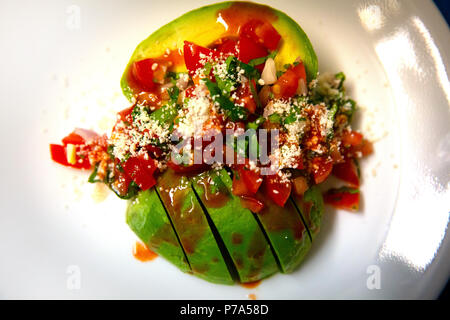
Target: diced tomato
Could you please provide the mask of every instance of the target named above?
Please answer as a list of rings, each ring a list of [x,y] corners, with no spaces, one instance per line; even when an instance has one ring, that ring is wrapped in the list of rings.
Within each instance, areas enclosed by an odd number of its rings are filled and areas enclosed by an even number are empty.
[[[122,164],[124,171],[142,190],[146,190],[150,188],[156,184],[156,181],[153,175],[154,172],[157,168],[155,161],[147,155],[143,155],[141,156],[131,157]]]
[[[115,170],[114,176],[115,175],[114,187],[118,193],[122,196],[125,196],[128,192],[129,186],[132,180],[125,173],[118,170]]]
[[[225,39],[218,45],[217,50],[217,51],[221,53],[225,56],[230,55],[234,55],[232,56],[238,57],[238,41],[233,39]]]
[[[240,200],[242,207],[246,208],[255,213],[257,213],[261,211],[264,207],[264,206],[263,202],[253,197],[247,196],[246,197],[245,195],[240,197]]]
[[[354,131],[345,131],[342,136],[341,140],[344,147],[355,146],[362,144],[363,136],[361,133]]]
[[[357,188],[359,187],[359,183],[358,170],[354,160],[352,159],[348,159],[343,163],[335,164],[332,171],[333,175],[342,180],[346,182],[352,187]]]
[[[272,51],[277,49],[279,43],[281,39],[280,35],[274,27],[269,22],[253,19],[246,23],[241,29],[240,33],[248,38],[253,39],[262,44],[266,48]]]
[[[362,141],[359,145],[350,147],[350,150],[351,154],[356,155],[357,152],[359,152],[363,155],[361,156],[366,156],[372,154],[373,152],[373,144],[369,141],[365,139],[362,139]]]
[[[195,86],[192,86],[188,87],[185,91],[185,97],[190,98],[194,96],[194,94]]]
[[[153,59],[143,59],[145,60],[135,61],[132,66],[132,74],[135,79],[142,88],[146,90],[151,90],[155,87],[154,76],[154,71],[155,67],[152,66],[157,62]]]
[[[66,153],[65,151],[65,147],[61,145],[54,144],[50,144],[50,151],[52,160],[60,164],[67,166],[69,166],[69,164],[67,161]]]
[[[251,39],[247,37],[243,36],[241,36],[240,35],[238,44],[239,50],[239,54],[238,59],[244,63],[248,63],[250,60],[258,58],[267,56],[268,52],[267,51],[262,45],[255,42]],[[262,66],[264,65],[260,65],[260,67]]]
[[[85,142],[85,140],[79,135],[73,132],[67,136],[62,139],[62,142],[64,146],[67,146],[67,144],[79,145],[83,145]]]
[[[159,158],[162,154],[162,150],[160,148],[153,145],[148,145],[145,147],[147,151],[152,157],[153,158]]]
[[[257,192],[263,181],[263,180],[259,172],[250,169],[242,165],[238,168],[238,172],[240,177],[244,182],[246,185],[247,189],[251,194],[255,194]]]
[[[185,64],[191,76],[193,76],[196,70],[205,66],[205,58],[202,58],[201,55],[203,56],[210,57],[214,58],[218,56],[218,53],[214,50],[200,46],[188,41],[184,41],[184,56]]]
[[[272,91],[276,99],[282,99],[280,98],[287,99],[292,97],[296,94],[299,84],[299,80],[302,79],[306,82],[306,73],[305,68],[302,61],[295,66],[291,66],[282,76],[280,76],[276,82],[272,87]]]
[[[240,171],[236,171],[233,177],[232,188],[232,193],[237,196],[251,196],[252,194],[250,190],[248,189],[247,185],[244,180],[241,176],[238,176],[239,172]]]
[[[317,157],[312,160],[312,172],[314,179],[315,183],[318,184],[326,180],[326,179],[330,174],[332,171],[333,165],[332,160],[323,158],[324,157]]]
[[[273,175],[264,177],[264,184],[263,182],[264,190],[264,194],[275,202],[275,203],[283,208],[291,193],[292,186],[290,181],[281,181],[281,178],[277,174]]]
[[[131,123],[133,122],[132,113],[134,106],[129,107],[119,112],[118,113],[119,119],[125,122]]]
[[[50,151],[52,160],[62,165],[75,168],[78,169],[90,169],[91,167],[88,157],[83,158],[83,159],[77,156],[75,164],[70,164],[67,160],[66,146],[62,145],[52,144],[50,144]]]
[[[252,95],[252,92],[250,86],[251,85],[249,81],[248,81],[244,83],[237,89],[236,93],[237,99],[235,102],[239,104],[243,104],[245,108],[251,112],[251,113],[255,113],[256,109],[256,104],[255,100]]]
[[[324,198],[324,202],[336,208],[341,209],[352,211],[357,211],[359,208],[360,195],[358,190],[347,190],[332,189],[325,193]]]

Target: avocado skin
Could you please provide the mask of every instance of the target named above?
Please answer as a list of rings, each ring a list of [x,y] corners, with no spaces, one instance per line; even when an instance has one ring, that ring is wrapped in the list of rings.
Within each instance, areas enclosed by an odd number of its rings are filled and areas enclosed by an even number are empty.
[[[189,272],[190,268],[187,262],[184,254],[171,225],[164,208],[161,203],[155,190],[151,189],[145,191],[141,191],[134,199],[129,201],[126,214],[126,222],[139,238],[152,250],[172,263],[184,272]]]
[[[311,186],[305,193],[302,198],[293,194],[292,198],[296,206],[303,216],[310,235],[311,239],[314,240],[320,230],[321,222],[324,209],[324,203],[322,194],[317,186]]]
[[[256,215],[264,229],[269,239],[280,264],[283,273],[290,273],[299,265],[311,247],[311,240],[308,234],[307,229],[302,220],[300,215],[291,200],[287,201],[284,207],[280,207],[271,200],[258,192],[258,197],[264,204],[264,208]]]
[[[216,40],[225,36],[237,36],[226,32],[224,26],[217,21],[217,16],[219,11],[235,6],[243,6],[247,9],[253,7],[256,9],[267,9],[273,14],[274,20],[270,22],[275,27],[282,37],[282,42],[275,59],[277,70],[282,70],[285,64],[293,63],[297,57],[300,57],[304,63],[307,75],[308,82],[316,77],[318,70],[318,60],[311,43],[306,34],[297,23],[284,13],[268,6],[247,2],[239,2],[229,1],[206,6],[188,12],[160,28],[139,44],[134,51],[124,72],[121,81],[122,92],[131,102],[133,97],[133,93],[128,83],[129,68],[133,62],[148,58],[157,58],[163,56],[166,50],[176,50],[183,47],[183,41],[191,41],[202,46],[208,46]],[[184,63],[175,67],[175,72],[187,72]]]
[[[270,246],[251,211],[242,207],[239,197],[234,196],[231,192],[232,181],[228,173],[225,169],[208,171],[192,178],[192,184],[195,191],[201,200],[223,241],[236,269],[241,283],[253,282],[269,276],[278,271],[277,263],[271,251]],[[220,198],[222,203],[212,203],[205,199],[205,188],[211,189],[211,182],[213,182],[215,187],[220,191]],[[210,197],[211,191],[208,191],[206,197]]]
[[[200,203],[198,201],[188,178],[177,174],[168,168],[158,179],[157,186],[157,191],[163,204],[166,209],[186,255],[189,264],[194,275],[211,282],[225,284],[233,284],[234,281],[229,271]]]

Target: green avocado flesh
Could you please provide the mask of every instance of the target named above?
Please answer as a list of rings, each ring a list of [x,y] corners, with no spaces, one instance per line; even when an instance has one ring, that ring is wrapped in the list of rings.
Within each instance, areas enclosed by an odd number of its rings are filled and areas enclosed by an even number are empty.
[[[210,228],[207,219],[187,177],[176,174],[169,168],[158,180],[157,191],[168,213],[173,224],[193,273],[199,277],[212,282],[227,284],[232,284],[234,281],[231,276],[215,237]]]
[[[136,198],[130,201],[127,209],[126,218],[127,223],[139,238],[152,250],[172,263],[184,272],[189,272],[190,268],[187,262],[184,254],[162,204],[155,190],[151,190],[141,191]]]
[[[300,197],[293,195],[292,198],[298,210],[301,212],[309,231],[309,233],[313,241],[320,230],[320,228],[324,206],[323,198],[321,193],[317,186],[313,186],[308,189],[302,197]]]
[[[298,266],[311,247],[311,240],[301,216],[292,202],[288,200],[283,208],[279,206],[269,199],[261,196],[259,197],[264,203],[264,208],[256,215],[264,229],[278,258],[281,267],[281,271],[285,273],[290,273]]]
[[[300,56],[305,66],[308,82],[316,77],[318,70],[318,61],[313,48],[306,34],[297,23],[284,13],[268,6],[252,3],[235,2],[229,1],[206,6],[189,12],[170,22],[153,33],[146,39],[139,44],[132,55],[121,80],[121,85],[124,95],[131,101],[133,97],[133,93],[128,82],[128,71],[133,62],[148,58],[159,58],[168,50],[175,51],[183,47],[184,41],[190,41],[202,46],[208,46],[218,39],[226,37],[234,37],[238,35],[230,26],[225,27],[227,18],[225,13],[228,9],[231,16],[237,16],[242,12],[242,18],[238,23],[242,26],[249,18],[269,18],[271,23],[281,36],[282,40],[275,61],[277,70],[281,70],[285,64],[293,63]],[[186,72],[185,63],[175,66],[175,72]],[[254,13],[246,15],[247,12]]]
[[[213,170],[203,173],[192,179],[194,189],[212,220],[237,270],[240,282],[252,282],[266,277],[278,271],[277,263],[271,252],[270,246],[251,211],[242,207],[240,199],[231,193],[232,180],[225,169],[218,171]]]

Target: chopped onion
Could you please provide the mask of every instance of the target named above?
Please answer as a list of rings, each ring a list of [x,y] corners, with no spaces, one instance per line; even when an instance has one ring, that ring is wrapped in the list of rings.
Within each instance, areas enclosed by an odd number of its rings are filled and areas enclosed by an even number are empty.
[[[306,83],[304,79],[299,79],[297,90],[297,92],[296,93],[301,95],[306,96],[308,92],[308,89]]]
[[[84,139],[85,143],[88,143],[98,136],[99,135],[95,132],[94,131],[80,128],[76,128],[74,131],[74,133],[78,135]]]
[[[269,85],[275,83],[277,80],[276,72],[276,68],[274,60],[272,58],[268,58],[265,63],[265,65],[261,75],[261,78],[264,82],[264,84]]]

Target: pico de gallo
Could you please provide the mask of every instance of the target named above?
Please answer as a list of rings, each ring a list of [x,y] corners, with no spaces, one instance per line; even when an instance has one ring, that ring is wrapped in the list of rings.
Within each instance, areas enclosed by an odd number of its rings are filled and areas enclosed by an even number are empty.
[[[139,191],[151,188],[157,183],[157,177],[168,168],[185,175],[197,174],[217,166],[227,168],[233,180],[232,193],[241,198],[242,206],[258,214],[264,206],[261,196],[268,197],[282,208],[292,194],[302,196],[311,186],[323,183],[331,174],[346,183],[345,187],[326,191],[325,202],[335,207],[350,210],[358,210],[360,178],[358,159],[373,153],[372,144],[359,132],[352,129],[350,124],[358,105],[345,94],[345,74],[319,74],[316,79],[308,79],[303,61],[299,58],[277,70],[274,60],[283,39],[269,21],[252,19],[240,28],[238,36],[218,39],[206,47],[187,40],[179,50],[167,50],[162,56],[135,61],[128,68],[128,80],[134,97],[132,105],[117,113],[117,121],[109,135],[101,135],[88,130],[76,129],[63,139],[61,144],[50,144],[51,158],[57,163],[73,168],[92,171],[88,181],[105,183],[119,198],[128,199],[134,197]],[[196,141],[205,137],[207,132],[224,133],[228,130],[233,130],[235,138],[245,133],[247,129],[277,131],[279,147],[273,150],[266,146],[272,164],[276,161],[276,168],[269,174],[262,174],[261,170],[271,165],[258,160],[250,160],[250,146],[264,148],[257,134],[249,137],[254,143],[239,147],[223,142],[223,156],[243,155],[244,163],[208,162],[195,163]],[[176,66],[184,63],[187,72],[175,72]],[[183,155],[174,146],[184,140]],[[207,146],[204,140],[200,145],[203,152]],[[173,136],[180,138],[174,142]]]

